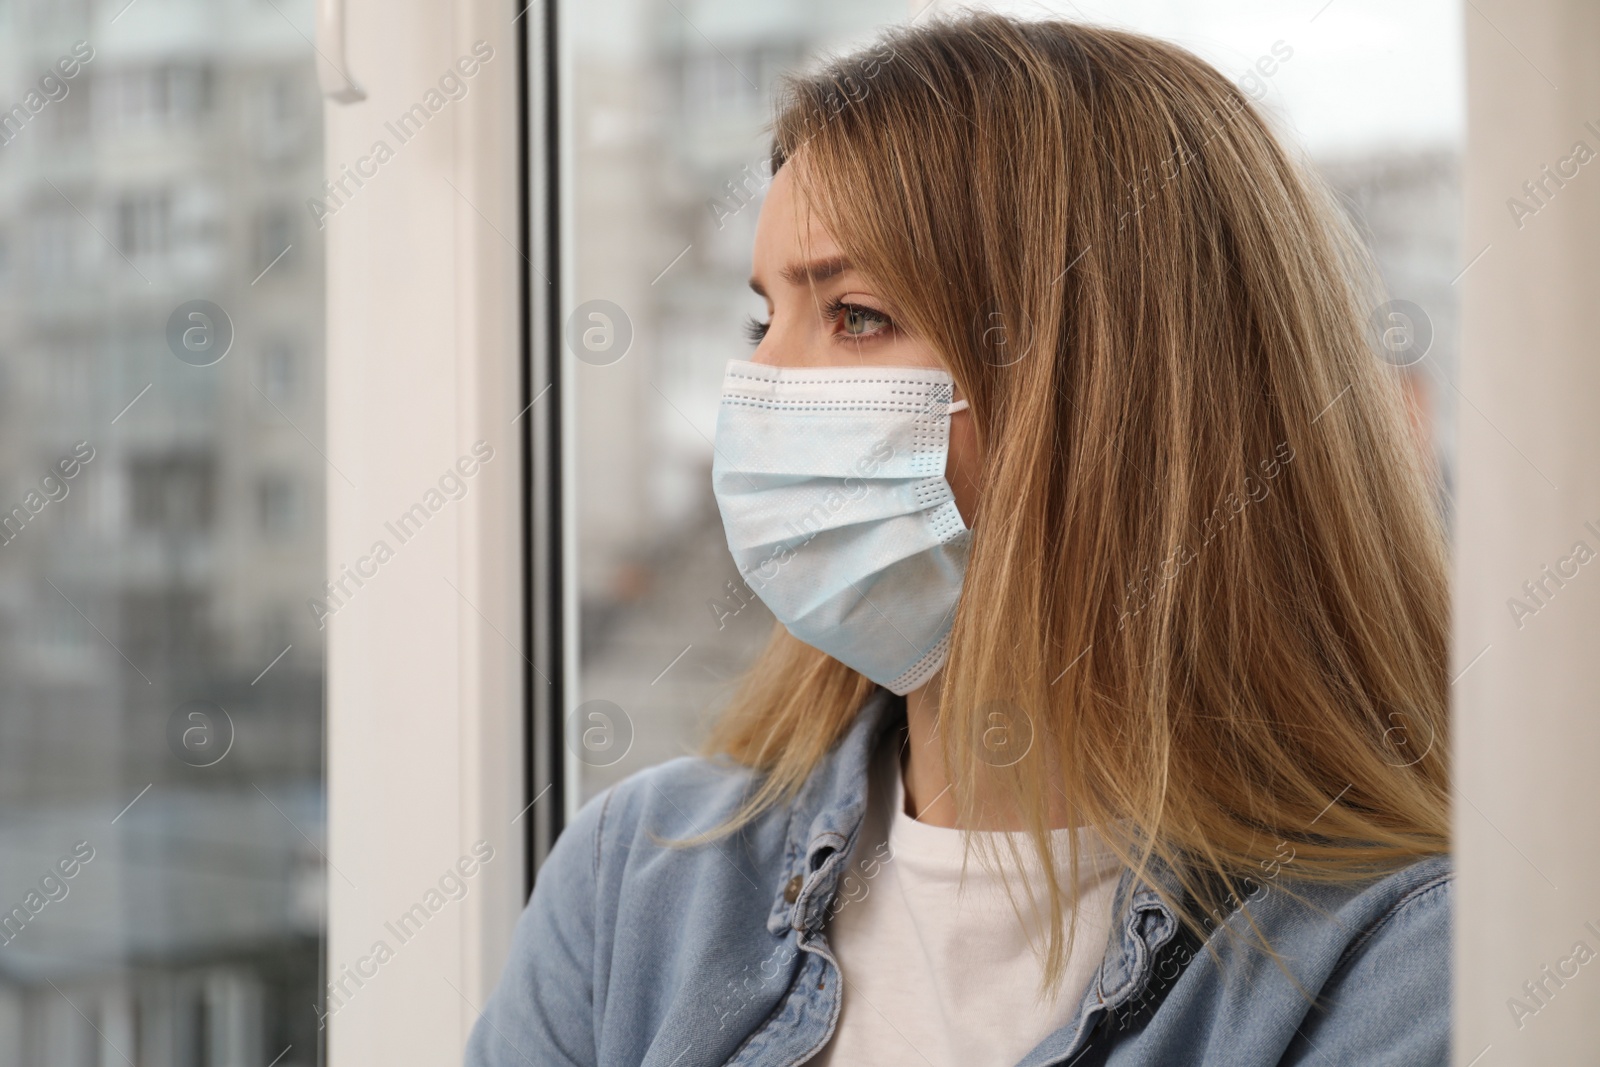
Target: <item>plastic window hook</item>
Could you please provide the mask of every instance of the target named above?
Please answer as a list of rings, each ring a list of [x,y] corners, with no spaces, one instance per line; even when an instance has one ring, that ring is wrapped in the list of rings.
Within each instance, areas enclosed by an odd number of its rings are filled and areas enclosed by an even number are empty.
[[[326,98],[340,104],[356,103],[366,98],[366,92],[350,75],[346,47],[345,24],[345,0],[317,0],[316,49],[316,61],[319,85]]]

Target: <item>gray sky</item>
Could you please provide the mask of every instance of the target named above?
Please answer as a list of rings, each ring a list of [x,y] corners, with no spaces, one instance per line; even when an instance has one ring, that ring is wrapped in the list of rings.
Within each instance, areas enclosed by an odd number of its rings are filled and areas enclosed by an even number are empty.
[[[1285,134],[1318,157],[1460,144],[1464,134],[1465,97],[1462,12],[1460,0],[931,0],[939,13],[979,8],[1021,16],[1066,17],[1131,29],[1180,43],[1237,78],[1281,41],[1293,56],[1271,75],[1263,105],[1278,116]],[[842,35],[829,46],[846,49],[864,44],[887,22],[908,19],[929,5],[924,0],[673,0],[564,0],[568,33],[580,54],[627,62],[651,45],[653,29],[685,18],[695,34],[715,41],[768,40],[788,26],[811,37],[819,28]],[[1515,39],[1515,25],[1500,26]]]
[[[1465,103],[1462,8],[1457,0],[1067,0],[987,0],[978,4],[938,3],[937,10],[977,7],[1017,15],[1060,16],[1131,29],[1180,43],[1237,78],[1280,40],[1293,54],[1267,81],[1270,87],[1264,101],[1285,123],[1285,130],[1317,156],[1459,143],[1464,135]],[[924,0],[909,0],[914,12]]]

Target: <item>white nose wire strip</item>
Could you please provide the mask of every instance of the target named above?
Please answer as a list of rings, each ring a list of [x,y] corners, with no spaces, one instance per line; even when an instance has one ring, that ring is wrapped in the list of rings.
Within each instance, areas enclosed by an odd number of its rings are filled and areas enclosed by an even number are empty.
[[[952,414],[965,409],[968,407],[968,401],[965,399],[954,402],[948,406],[947,411]]]

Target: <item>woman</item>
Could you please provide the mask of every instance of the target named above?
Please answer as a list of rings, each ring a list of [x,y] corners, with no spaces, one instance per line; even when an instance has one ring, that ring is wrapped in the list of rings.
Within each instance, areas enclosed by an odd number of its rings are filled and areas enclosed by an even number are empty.
[[[707,759],[683,759],[637,774],[585,806],[550,854],[518,930],[507,973],[474,1033],[468,1062],[487,1064],[1432,1064],[1448,1059],[1450,903],[1445,546],[1423,462],[1388,370],[1367,346],[1370,270],[1330,200],[1288,156],[1238,87],[1180,48],[1122,32],[985,15],[908,30],[791,84],[778,118],[751,279],[769,307],[751,360],[729,364],[717,434],[713,483],[740,574],[783,623],[715,728]]]

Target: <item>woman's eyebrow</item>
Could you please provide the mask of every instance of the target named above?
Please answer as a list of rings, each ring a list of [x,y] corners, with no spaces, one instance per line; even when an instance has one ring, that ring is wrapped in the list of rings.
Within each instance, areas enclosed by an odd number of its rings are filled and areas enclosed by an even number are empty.
[[[808,283],[815,284],[843,273],[851,269],[851,265],[845,257],[840,255],[805,263],[792,264],[781,269],[780,274],[787,282],[797,286]],[[764,298],[768,295],[756,276],[749,278],[749,286],[757,294]]]

